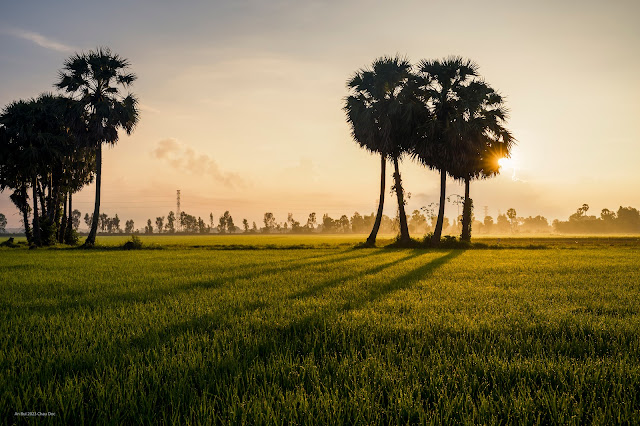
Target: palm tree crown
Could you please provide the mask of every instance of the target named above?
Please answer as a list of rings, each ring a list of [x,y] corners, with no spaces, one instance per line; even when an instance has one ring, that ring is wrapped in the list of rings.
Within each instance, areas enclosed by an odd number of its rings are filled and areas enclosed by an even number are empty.
[[[139,113],[137,108],[138,100],[132,93],[123,94],[120,89],[127,89],[137,78],[134,74],[128,71],[129,64],[127,60],[112,52],[107,48],[101,48],[94,51],[76,54],[66,60],[63,68],[59,74],[59,80],[56,87],[69,93],[83,106],[87,129],[93,144],[109,143],[114,144],[118,139],[117,129],[122,128],[127,134],[131,134],[139,119]]]

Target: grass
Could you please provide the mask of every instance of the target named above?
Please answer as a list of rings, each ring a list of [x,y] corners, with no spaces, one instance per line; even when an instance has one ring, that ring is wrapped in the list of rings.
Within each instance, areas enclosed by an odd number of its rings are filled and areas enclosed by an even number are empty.
[[[256,236],[252,237],[142,237],[143,243],[161,250],[0,249],[0,405],[4,423],[18,422],[14,411],[55,411],[54,423],[110,423],[393,424],[422,423],[526,423],[537,424],[640,423],[640,244],[637,238],[565,240],[544,243],[548,248],[533,251],[517,247],[538,242],[500,239],[510,250],[352,249],[353,237]],[[120,246],[127,240],[98,239],[105,246]],[[219,250],[225,245],[243,249]]]

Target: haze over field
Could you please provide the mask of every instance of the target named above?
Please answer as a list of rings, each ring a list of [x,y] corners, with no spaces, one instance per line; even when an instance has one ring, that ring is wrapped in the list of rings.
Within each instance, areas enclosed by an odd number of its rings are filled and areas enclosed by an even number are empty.
[[[74,52],[106,45],[130,60],[138,79],[131,89],[141,100],[142,117],[135,132],[104,152],[101,211],[135,221],[139,229],[146,220],[175,209],[175,189],[182,190],[182,210],[203,218],[229,210],[238,224],[244,218],[260,223],[263,213],[270,210],[282,222],[289,211],[302,222],[311,211],[333,215],[374,212],[378,198],[379,158],[360,149],[351,139],[342,106],[347,93],[345,83],[352,73],[383,54],[405,54],[412,62],[455,54],[475,60],[487,81],[505,96],[512,115],[508,126],[518,141],[513,160],[498,178],[472,184],[477,217],[486,205],[493,217],[513,206],[520,216],[538,215],[563,219],[587,202],[595,214],[605,207],[616,211],[619,205],[639,207],[640,83],[636,75],[640,65],[640,30],[636,22],[640,7],[636,1],[592,2],[558,4],[549,0],[523,6],[504,1],[461,2],[454,7],[447,3],[397,2],[392,5],[362,1],[334,2],[254,1],[180,4],[145,1],[93,5],[78,1],[55,5],[43,2],[5,4],[0,24],[0,106],[52,89],[63,61]],[[407,211],[438,201],[438,175],[405,160],[401,167],[405,189],[412,194]],[[9,228],[20,226],[19,215],[5,193],[0,194],[0,212],[7,214]],[[93,209],[94,185],[76,195],[74,205],[84,213]],[[384,211],[392,217],[397,206],[389,197]],[[463,194],[461,186],[448,186],[448,194]],[[447,216],[455,216],[456,206],[447,205]]]

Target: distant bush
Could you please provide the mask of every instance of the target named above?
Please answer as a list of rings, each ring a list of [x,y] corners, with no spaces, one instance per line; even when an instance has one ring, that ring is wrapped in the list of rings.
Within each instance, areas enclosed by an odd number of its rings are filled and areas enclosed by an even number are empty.
[[[53,221],[47,217],[41,216],[39,221],[40,227],[41,239],[42,245],[47,246],[51,246],[57,244],[57,233],[58,225]]]
[[[421,247],[432,248],[459,249],[464,249],[471,248],[471,243],[464,241],[460,240],[454,236],[448,235],[443,236],[439,242],[432,242],[433,233],[428,233],[423,239],[420,244]]]
[[[79,235],[77,231],[69,227],[68,227],[65,233],[64,242],[69,245],[77,245],[79,242]]]
[[[14,242],[14,238],[12,237],[9,238],[9,239],[1,243],[0,242],[0,247],[6,247],[15,248],[19,246]]]
[[[126,250],[137,250],[142,248],[143,244],[141,240],[137,235],[133,234],[132,236],[131,234],[131,240],[126,242],[123,247]]]

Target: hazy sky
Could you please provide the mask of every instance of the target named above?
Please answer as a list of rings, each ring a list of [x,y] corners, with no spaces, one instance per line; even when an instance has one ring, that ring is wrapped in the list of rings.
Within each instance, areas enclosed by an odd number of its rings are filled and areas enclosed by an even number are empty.
[[[374,212],[379,188],[379,159],[361,149],[352,141],[342,108],[348,76],[381,55],[405,54],[412,62],[455,54],[476,60],[485,79],[506,97],[511,116],[508,126],[519,141],[513,157],[517,170],[504,170],[501,177],[471,184],[476,216],[483,217],[485,205],[493,217],[513,206],[520,216],[543,214],[550,219],[566,217],[585,202],[596,215],[603,208],[617,209],[619,205],[640,207],[640,80],[640,1],[440,1],[288,1],[168,2],[138,0],[101,2],[74,1],[3,2],[0,18],[0,105],[50,91],[64,60],[75,51],[105,46],[129,59],[138,78],[132,89],[142,102],[141,122],[131,137],[125,136],[104,154],[102,212],[134,220],[138,229],[149,219],[175,209],[175,190],[182,189],[182,211],[208,218],[210,211],[217,217],[229,209],[238,226],[244,217],[260,225],[263,213],[270,210],[282,222],[289,211],[303,223],[310,211],[333,215]],[[437,200],[439,177],[405,159],[400,168],[406,190],[411,193],[409,211]],[[8,217],[10,227],[20,226],[19,218],[6,193],[0,195],[0,211]],[[75,197],[75,206],[84,213],[92,209],[94,189],[91,185]],[[388,192],[386,213],[394,215],[397,205]],[[448,194],[463,194],[462,187],[451,181]],[[447,205],[447,216],[455,216],[457,206]]]

